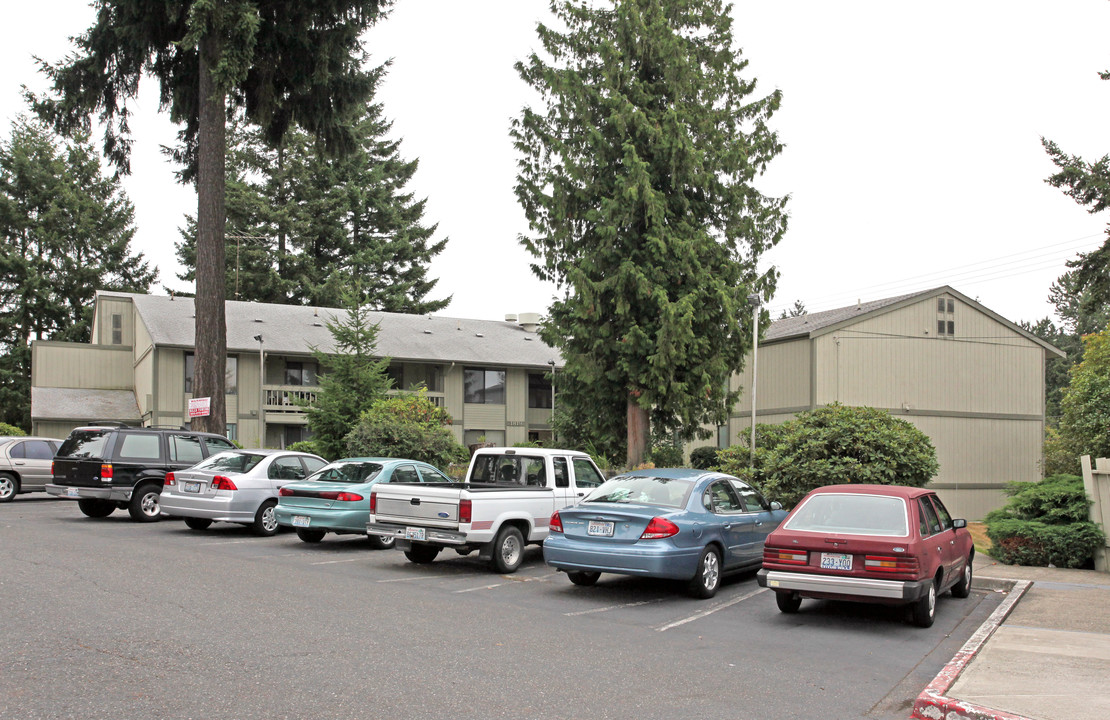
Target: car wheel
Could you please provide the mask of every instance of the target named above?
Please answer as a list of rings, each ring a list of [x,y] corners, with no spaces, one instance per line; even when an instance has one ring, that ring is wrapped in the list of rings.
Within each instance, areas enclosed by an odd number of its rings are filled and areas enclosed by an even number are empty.
[[[272,536],[276,534],[279,528],[275,512],[276,500],[270,499],[263,503],[259,508],[251,527],[252,532],[256,535],[266,537]]]
[[[490,563],[492,568],[499,573],[514,573],[519,567],[523,561],[524,545],[523,537],[520,530],[510,524],[502,527],[495,539]]]
[[[319,543],[325,536],[326,532],[322,530],[317,530],[301,528],[295,528],[295,531],[300,540],[307,543]]]
[[[19,491],[19,482],[13,475],[6,473],[0,473],[0,503],[11,501]]]
[[[78,506],[82,513],[91,518],[101,518],[109,516],[116,508],[114,504],[108,501],[93,499],[79,499]]]
[[[187,527],[194,530],[203,530],[208,528],[213,522],[212,519],[192,517],[185,517],[184,521]]]
[[[423,544],[413,544],[411,548],[405,551],[406,557],[412,562],[420,564],[427,564],[433,562],[441,550],[438,546]]]
[[[718,591],[721,580],[721,572],[720,555],[714,547],[707,547],[703,551],[696,573],[689,583],[688,588],[691,595],[697,598],[706,599],[713,597]]]
[[[148,483],[141,486],[134,491],[128,506],[128,511],[132,519],[137,522],[151,522],[159,520],[161,515],[159,500],[161,488],[157,485]]]
[[[392,549],[395,545],[395,536],[389,536],[369,535],[368,537],[371,547],[378,549]]]
[[[937,595],[937,584],[935,580],[929,585],[928,592],[912,605],[912,617],[913,623],[919,627],[927,628],[932,626],[935,618],[935,611]]]
[[[594,586],[600,577],[600,572],[578,571],[573,572],[568,572],[567,575],[572,583],[579,586]]]
[[[973,575],[972,565],[973,563],[973,555],[969,555],[965,562],[965,566],[963,570],[961,579],[952,587],[951,592],[954,598],[967,598],[970,594]]]
[[[790,614],[796,613],[799,611],[802,599],[797,593],[789,592],[775,592],[777,605],[780,612]]]

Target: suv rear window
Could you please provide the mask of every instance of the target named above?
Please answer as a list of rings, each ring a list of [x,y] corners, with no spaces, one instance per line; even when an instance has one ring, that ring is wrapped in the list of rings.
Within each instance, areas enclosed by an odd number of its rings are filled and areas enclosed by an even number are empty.
[[[160,442],[160,437],[156,434],[121,433],[119,449],[116,454],[120,459],[150,460],[157,461],[161,459]]]
[[[64,457],[78,459],[88,458],[93,459],[103,459],[103,452],[110,430],[74,430],[59,448],[58,457]]]
[[[787,520],[783,527],[788,530],[865,535],[883,535],[904,537],[909,534],[905,501],[898,497],[858,494],[844,494],[829,493],[810,496]]]

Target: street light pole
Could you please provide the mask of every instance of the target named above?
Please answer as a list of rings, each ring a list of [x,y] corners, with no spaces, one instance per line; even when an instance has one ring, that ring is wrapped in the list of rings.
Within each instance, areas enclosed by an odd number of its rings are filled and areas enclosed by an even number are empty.
[[[265,439],[265,392],[264,388],[265,376],[263,336],[260,334],[253,337],[259,342],[260,372],[260,380],[259,387],[260,391],[258,424],[259,422],[259,438],[258,447],[264,447]]]
[[[753,340],[752,363],[751,406],[750,463],[750,467],[754,469],[754,460],[756,436],[756,416],[757,358],[760,308],[761,302],[759,294],[753,293],[748,296],[748,300],[753,309]]]
[[[552,402],[551,424],[552,434],[552,441],[555,437],[555,422],[556,393],[555,370],[555,360],[554,359],[547,361],[551,368]]]

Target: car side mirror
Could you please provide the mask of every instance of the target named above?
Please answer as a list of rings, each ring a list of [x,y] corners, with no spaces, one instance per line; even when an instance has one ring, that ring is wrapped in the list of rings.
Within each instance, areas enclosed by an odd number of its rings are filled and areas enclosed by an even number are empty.
[[[770,509],[773,511],[781,510],[782,506],[779,502],[775,501],[770,504]]]
[[[956,529],[966,528],[967,524],[966,519],[953,519],[953,528]]]

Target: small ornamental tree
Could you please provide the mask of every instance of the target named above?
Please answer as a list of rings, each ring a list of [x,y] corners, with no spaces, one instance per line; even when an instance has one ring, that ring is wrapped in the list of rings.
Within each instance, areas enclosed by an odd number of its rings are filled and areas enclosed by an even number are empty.
[[[1062,414],[1059,430],[1062,441],[1076,459],[1085,453],[1094,457],[1110,457],[1110,433],[1106,432],[1110,424],[1110,329],[1083,337],[1083,360],[1071,370],[1070,383],[1064,391],[1061,403]]]
[[[416,394],[406,394],[380,399],[361,415],[357,424],[345,439],[348,456],[376,456],[414,459],[429,463],[445,471],[451,463],[465,462],[469,454],[450,429],[451,417],[446,411],[435,405],[423,391]]]
[[[780,501],[785,507],[794,507],[810,490],[827,485],[854,483],[923,486],[935,475],[939,467],[934,448],[928,436],[908,422],[893,417],[887,412],[873,408],[833,404],[800,414],[792,420],[777,426],[757,426],[756,469],[749,469],[749,451],[747,447],[735,446],[719,453],[719,467],[723,471],[749,478],[772,500]]]

